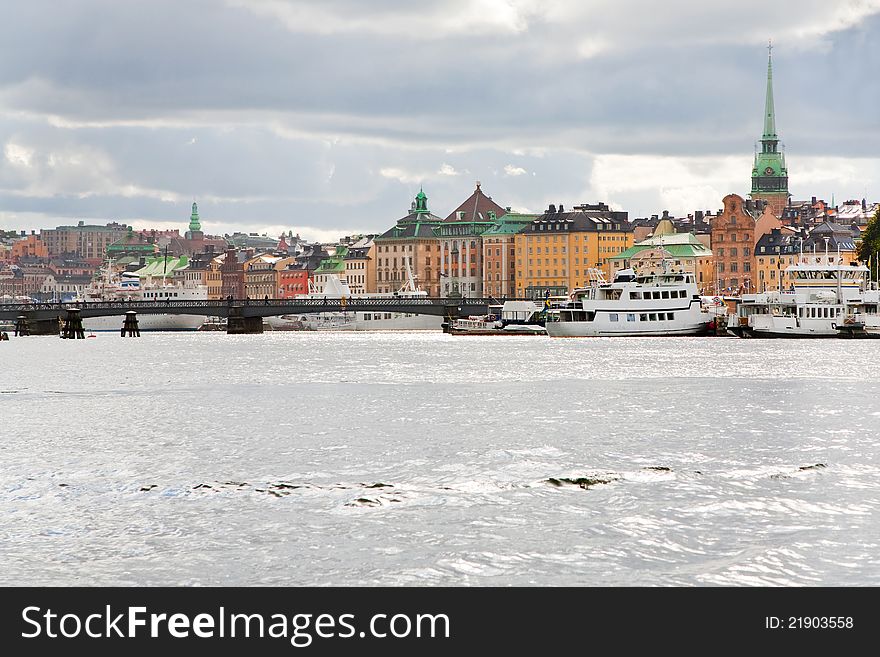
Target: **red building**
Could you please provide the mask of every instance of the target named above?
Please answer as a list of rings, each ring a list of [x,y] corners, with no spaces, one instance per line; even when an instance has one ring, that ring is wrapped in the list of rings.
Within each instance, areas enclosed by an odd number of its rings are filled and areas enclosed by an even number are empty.
[[[291,264],[286,267],[276,272],[277,276],[278,298],[290,299],[300,294],[308,293],[309,271],[301,265]]]
[[[245,299],[245,274],[243,262],[239,262],[238,257],[238,252],[232,248],[227,249],[227,250],[220,268],[221,278],[221,298],[225,299],[231,296],[234,299]]]

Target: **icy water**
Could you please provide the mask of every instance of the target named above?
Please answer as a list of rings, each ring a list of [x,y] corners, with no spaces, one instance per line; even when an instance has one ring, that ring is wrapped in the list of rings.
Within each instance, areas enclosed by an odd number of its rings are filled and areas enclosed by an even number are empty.
[[[880,585],[880,341],[750,341],[714,338],[557,340],[531,337],[459,337],[422,333],[270,333],[254,337],[195,332],[122,339],[112,334],[76,342],[28,336],[0,344],[0,585]]]

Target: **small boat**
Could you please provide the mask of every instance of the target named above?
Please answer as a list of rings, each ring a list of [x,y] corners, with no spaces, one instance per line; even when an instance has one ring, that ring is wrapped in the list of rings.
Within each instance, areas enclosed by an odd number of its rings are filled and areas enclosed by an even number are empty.
[[[473,316],[463,319],[452,320],[445,329],[450,335],[547,335],[544,325],[544,315],[540,307],[534,301],[507,301],[501,305],[489,306],[489,313],[482,316]]]

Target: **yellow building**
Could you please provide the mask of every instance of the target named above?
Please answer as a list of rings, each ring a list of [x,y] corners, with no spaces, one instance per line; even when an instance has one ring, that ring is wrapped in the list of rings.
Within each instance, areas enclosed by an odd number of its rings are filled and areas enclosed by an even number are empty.
[[[553,205],[515,236],[516,254],[515,275],[517,296],[535,298],[565,294],[572,289],[586,284],[589,268],[601,269],[606,276],[610,276],[610,259],[633,245],[633,233],[625,212],[611,211],[606,204],[575,206],[572,211],[565,211],[561,206],[557,210]]]

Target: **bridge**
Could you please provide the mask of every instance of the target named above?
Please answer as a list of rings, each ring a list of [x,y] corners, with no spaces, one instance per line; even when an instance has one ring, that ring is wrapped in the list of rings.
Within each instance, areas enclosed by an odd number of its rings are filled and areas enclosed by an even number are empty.
[[[262,333],[262,318],[280,315],[298,315],[327,312],[390,312],[432,315],[450,318],[487,313],[489,305],[500,303],[492,298],[432,298],[416,297],[354,298],[270,299],[124,301],[0,304],[0,320],[16,320],[17,325],[24,323],[26,334],[58,334],[59,320],[122,315],[127,313],[193,315],[228,318],[227,333]]]

